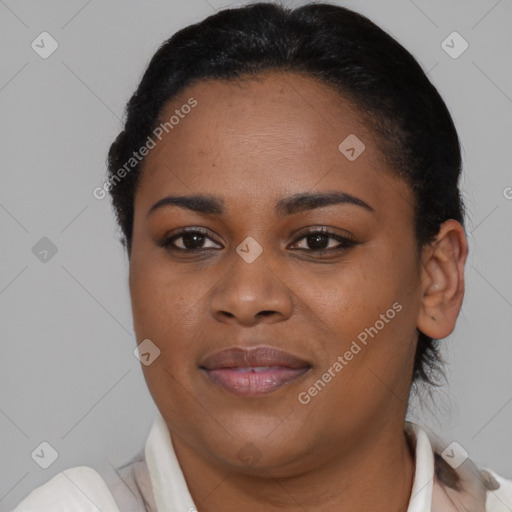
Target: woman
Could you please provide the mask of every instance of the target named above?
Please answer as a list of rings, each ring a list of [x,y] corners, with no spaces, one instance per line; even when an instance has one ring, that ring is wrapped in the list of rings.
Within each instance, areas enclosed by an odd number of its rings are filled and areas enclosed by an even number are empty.
[[[468,251],[464,228],[464,208],[458,186],[461,164],[458,136],[445,104],[414,58],[401,45],[363,16],[333,5],[313,4],[291,10],[271,4],[257,4],[238,9],[227,9],[177,33],[157,51],[127,107],[126,124],[109,151],[109,177],[104,189],[110,191],[130,262],[129,278],[134,325],[145,378],[159,411],[143,453],[111,478],[84,466],[65,471],[31,494],[15,511],[56,510],[56,504],[74,510],[226,511],[281,510],[499,511],[512,507],[512,483],[490,470],[477,468],[460,445],[439,443],[419,426],[405,421],[409,395],[418,383],[434,384],[440,367],[438,340],[452,333],[464,296],[464,266]]]

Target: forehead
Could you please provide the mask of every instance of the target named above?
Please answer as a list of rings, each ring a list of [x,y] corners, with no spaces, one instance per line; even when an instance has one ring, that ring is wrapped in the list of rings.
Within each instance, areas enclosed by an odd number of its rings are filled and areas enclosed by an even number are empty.
[[[397,190],[397,197],[403,197],[405,184],[393,176],[379,147],[374,133],[365,123],[357,107],[332,88],[312,78],[292,73],[270,72],[232,81],[222,80],[200,81],[188,87],[165,106],[160,117],[162,123],[180,114],[178,123],[169,130],[145,158],[143,176],[139,186],[155,198],[165,190],[169,193],[208,193],[225,196],[243,196],[249,193],[257,201],[259,193],[268,197],[287,195],[317,188],[342,189],[346,192],[363,191],[368,202],[378,203],[382,192],[381,185],[392,185],[392,190]],[[352,145],[358,153],[364,149],[356,159],[348,159],[345,150]],[[192,99],[197,102],[193,109],[180,109]]]

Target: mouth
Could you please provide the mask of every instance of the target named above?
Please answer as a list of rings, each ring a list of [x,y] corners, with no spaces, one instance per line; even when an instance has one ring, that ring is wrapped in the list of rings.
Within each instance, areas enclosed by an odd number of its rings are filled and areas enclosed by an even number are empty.
[[[206,358],[199,366],[210,382],[240,396],[249,397],[261,396],[276,390],[298,379],[311,369],[311,364],[293,355],[269,346],[260,346],[250,349],[236,347],[217,352]]]

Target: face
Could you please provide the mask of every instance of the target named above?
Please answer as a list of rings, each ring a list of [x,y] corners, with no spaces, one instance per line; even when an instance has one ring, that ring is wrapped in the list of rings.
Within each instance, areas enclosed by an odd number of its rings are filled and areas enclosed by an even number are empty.
[[[332,89],[310,78],[274,72],[242,81],[210,81],[193,84],[168,104],[161,118],[166,121],[178,110],[180,119],[147,155],[136,195],[130,271],[130,290],[137,343],[149,338],[161,354],[142,370],[153,398],[168,425],[175,443],[185,444],[205,459],[230,468],[249,470],[248,460],[282,475],[318,465],[332,457],[350,453],[371,437],[403,425],[411,379],[420,297],[420,268],[413,230],[413,196],[407,185],[391,173],[374,135],[355,108]],[[191,109],[181,109],[192,97],[198,103]],[[248,355],[241,349],[257,349]]]

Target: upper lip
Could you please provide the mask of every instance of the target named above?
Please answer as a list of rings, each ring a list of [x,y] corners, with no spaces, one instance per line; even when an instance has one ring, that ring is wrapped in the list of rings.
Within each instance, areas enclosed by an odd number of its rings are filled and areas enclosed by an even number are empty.
[[[235,367],[234,368],[268,366],[279,366],[297,369],[311,366],[308,362],[298,357],[291,354],[270,346],[260,346],[253,348],[233,347],[215,352],[204,359],[200,365],[200,367],[210,370],[215,369]]]

